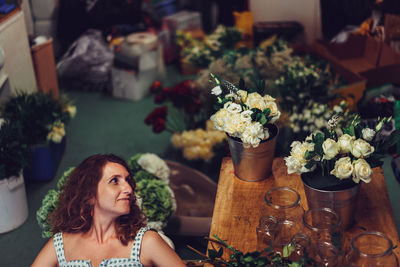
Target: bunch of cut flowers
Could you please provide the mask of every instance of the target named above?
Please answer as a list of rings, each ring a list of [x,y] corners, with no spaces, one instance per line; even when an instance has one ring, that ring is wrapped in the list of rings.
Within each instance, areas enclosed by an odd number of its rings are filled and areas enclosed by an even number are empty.
[[[242,40],[242,34],[240,30],[234,27],[227,27],[223,25],[219,25],[214,32],[204,38],[204,40],[199,40],[192,38],[187,34],[182,33],[178,33],[177,40],[178,45],[181,45],[182,51],[183,61],[190,63],[197,67],[206,68],[210,63],[219,58],[223,55],[224,51],[228,49],[233,49],[238,41]]]
[[[206,123],[205,129],[201,128],[190,130],[186,130],[181,133],[178,132],[174,133],[171,140],[174,147],[182,149],[184,158],[191,160],[199,160],[210,161],[215,155],[215,150],[218,146],[223,143],[226,138],[226,134],[222,132],[215,129],[212,122],[209,119]]]
[[[300,174],[315,171],[319,174],[321,179],[328,177],[334,177],[334,179],[327,179],[320,181],[318,186],[320,189],[342,184],[357,183],[361,181],[367,183],[371,182],[372,168],[382,165],[381,159],[387,153],[388,149],[399,141],[400,135],[400,130],[393,131],[389,137],[384,139],[378,137],[385,123],[391,121],[391,117],[379,119],[379,122],[375,128],[370,128],[361,122],[360,118],[357,114],[346,126],[339,126],[340,117],[334,116],[328,123],[328,127],[323,132],[318,131],[310,135],[303,141],[295,141],[291,144],[291,148],[290,156],[286,157],[285,159],[289,174],[294,173]]]
[[[330,69],[330,65],[319,60],[313,59],[310,57],[305,57],[303,58],[297,57],[292,60],[294,61],[284,65],[284,70],[281,76],[274,81],[274,88],[280,93],[281,99],[280,104],[283,110],[293,113],[293,107],[297,106],[299,111],[300,111],[307,106],[310,100],[322,103],[328,103],[333,97],[331,90],[339,86],[340,82],[339,78],[333,75]]]
[[[214,123],[214,127],[218,130],[226,132],[230,137],[240,139],[245,147],[257,147],[261,141],[269,139],[270,135],[268,124],[273,124],[280,116],[280,112],[274,98],[268,94],[264,94],[265,88],[265,81],[260,81],[255,89],[247,89],[244,82],[241,78],[238,87],[227,81],[221,79],[211,73],[211,78],[210,82],[216,86],[210,92],[217,96],[218,101],[216,105],[217,112],[211,116],[210,120]]]
[[[164,87],[160,81],[155,81],[150,88],[150,92],[155,95],[153,100],[157,104],[164,104],[161,106],[156,108],[147,115],[144,122],[148,125],[152,125],[153,132],[160,133],[166,130],[172,133],[176,132],[180,132],[187,129],[192,129],[198,126],[198,123],[201,123],[201,110],[203,103],[200,90],[195,85],[193,81],[189,80],[185,80],[172,87]]]
[[[342,119],[338,122],[342,125],[349,121],[354,117],[355,113],[350,110],[349,105],[344,99],[340,103],[331,107],[327,104],[320,103],[312,101],[309,102],[308,106],[299,112],[296,111],[299,109],[296,105],[293,108],[294,113],[289,116],[289,127],[293,130],[295,137],[299,137],[304,138],[314,131],[319,130],[321,131],[327,127],[329,119],[335,116],[340,116]]]
[[[65,94],[56,99],[49,94],[41,92],[25,93],[27,92],[20,92],[6,102],[2,111],[2,115],[6,121],[17,122],[21,124],[24,135],[25,142],[29,145],[43,144],[49,142],[60,143],[65,135],[65,125],[76,115],[76,108]]]

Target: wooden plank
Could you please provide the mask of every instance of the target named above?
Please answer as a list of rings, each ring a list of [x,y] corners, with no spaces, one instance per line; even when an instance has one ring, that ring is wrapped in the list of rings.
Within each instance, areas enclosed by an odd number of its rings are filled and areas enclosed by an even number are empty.
[[[216,235],[227,242],[234,247],[244,252],[255,251],[257,244],[256,228],[260,215],[260,209],[263,204],[263,200],[265,192],[274,187],[281,186],[287,186],[292,188],[300,194],[301,200],[301,205],[306,211],[308,208],[304,192],[304,188],[299,175],[294,174],[289,175],[283,158],[274,158],[272,175],[268,178],[260,182],[246,182],[239,179],[234,175],[233,165],[230,158],[224,158],[221,167],[219,180],[210,233],[210,238]],[[399,237],[395,224],[384,177],[383,172],[381,168],[374,168],[371,183],[361,185],[356,215],[356,224],[345,233],[345,248],[348,247],[349,241],[356,234],[365,230],[372,231],[379,231],[385,233],[393,242],[393,246],[399,246]],[[393,250],[400,259],[400,249]],[[213,248],[210,241],[207,248]]]

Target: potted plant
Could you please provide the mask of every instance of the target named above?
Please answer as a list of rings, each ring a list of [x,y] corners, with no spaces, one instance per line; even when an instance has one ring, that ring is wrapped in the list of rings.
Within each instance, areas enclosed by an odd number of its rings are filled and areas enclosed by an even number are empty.
[[[31,152],[28,167],[24,170],[26,179],[40,180],[44,181],[52,179],[63,154],[65,147],[65,125],[75,116],[76,108],[71,103],[66,96],[62,96],[58,99],[54,99],[51,95],[42,92],[26,93],[22,92],[13,97],[6,102],[3,111],[3,115],[4,119],[12,122],[20,122],[22,129],[24,142],[29,145]]]
[[[266,178],[270,175],[272,168],[272,162],[274,155],[276,137],[278,133],[278,129],[274,122],[281,116],[274,98],[269,95],[264,93],[265,89],[265,81],[257,83],[257,88],[246,88],[244,81],[241,79],[238,87],[211,74],[211,82],[215,85],[211,93],[217,96],[218,101],[216,105],[217,112],[211,116],[215,128],[226,133],[228,137],[228,141],[236,176],[242,180],[251,181],[258,181]]]
[[[0,202],[2,207],[0,210],[0,233],[7,232],[16,228],[22,224],[28,218],[28,211],[24,181],[22,174],[22,170],[27,164],[27,160],[28,146],[23,141],[22,126],[17,122],[4,121],[4,120],[0,118]]]
[[[356,208],[356,199],[358,194],[360,181],[367,183],[371,182],[372,168],[379,166],[383,163],[381,159],[391,146],[397,143],[400,137],[400,130],[393,131],[387,139],[379,134],[383,127],[391,118],[381,118],[375,128],[370,128],[362,122],[359,115],[355,114],[348,123],[340,124],[340,117],[336,116],[329,120],[327,130],[315,132],[306,138],[304,142],[294,141],[291,145],[292,149],[289,156],[285,158],[289,174],[294,173],[300,174],[303,182],[309,208],[329,207],[336,211],[342,219],[343,228],[348,228],[354,223],[354,212]]]

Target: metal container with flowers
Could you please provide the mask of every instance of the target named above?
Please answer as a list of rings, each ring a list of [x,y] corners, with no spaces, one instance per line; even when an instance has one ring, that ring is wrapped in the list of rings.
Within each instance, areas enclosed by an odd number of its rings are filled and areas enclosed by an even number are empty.
[[[2,114],[5,120],[13,122],[18,122],[22,125],[23,138],[23,142],[27,144],[31,150],[28,167],[24,169],[24,176],[28,179],[46,181],[52,179],[63,154],[65,147],[65,126],[76,113],[76,108],[66,96],[64,95],[57,99],[53,98],[51,95],[40,92],[29,93],[21,92],[7,101],[4,106]]]
[[[226,133],[228,137],[228,141],[235,170],[235,175],[239,178],[246,181],[258,181],[267,178],[271,172],[274,155],[276,137],[278,133],[278,128],[274,123],[280,116],[280,112],[274,98],[269,95],[264,93],[265,89],[265,82],[258,82],[255,89],[246,88],[244,81],[240,80],[238,88],[229,82],[219,78],[212,73],[210,82],[215,85],[211,92],[212,94],[216,95],[218,100],[216,106],[217,112],[211,116],[215,128]]]
[[[289,174],[294,173],[300,174],[303,182],[309,208],[327,207],[334,209],[341,217],[343,227],[347,229],[354,223],[354,218],[360,181],[370,183],[373,168],[379,166],[383,163],[382,159],[392,145],[398,142],[400,135],[400,130],[393,131],[389,137],[385,138],[380,135],[383,125],[391,120],[391,118],[382,118],[374,129],[370,128],[362,122],[359,115],[355,114],[346,124],[340,124],[340,117],[335,116],[328,122],[328,126],[323,132],[318,131],[308,136],[303,142],[295,141],[291,144],[292,149],[289,156],[285,158]]]
[[[1,205],[0,212],[0,234],[10,231],[20,226],[28,217],[28,208],[24,180],[22,170],[27,164],[28,147],[23,141],[23,137],[22,128],[19,122],[10,122],[0,118],[0,201]]]

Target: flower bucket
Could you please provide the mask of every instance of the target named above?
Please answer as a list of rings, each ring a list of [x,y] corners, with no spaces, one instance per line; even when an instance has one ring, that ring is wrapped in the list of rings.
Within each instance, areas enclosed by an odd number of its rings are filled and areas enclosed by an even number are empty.
[[[272,172],[272,164],[274,157],[275,151],[276,137],[278,133],[278,127],[273,124],[268,125],[270,134],[270,138],[261,142],[258,147],[254,148],[252,146],[245,148],[240,139],[234,138],[228,136],[228,142],[233,163],[235,176],[244,181],[254,182],[263,180],[269,177]]]
[[[24,223],[28,216],[28,210],[24,179],[22,174],[18,177],[14,176],[6,179],[0,180],[0,234],[3,233],[8,232],[15,229]]]
[[[325,207],[334,210],[340,217],[343,229],[350,229],[354,223],[354,217],[357,205],[357,199],[359,192],[360,184],[353,183],[351,179],[342,180],[343,182],[335,186],[328,186],[324,188],[318,187],[317,189],[315,185],[311,185],[310,181],[332,180],[334,181],[339,179],[330,174],[322,179],[322,174],[314,172],[300,174],[302,179],[309,209],[320,208]]]
[[[32,146],[29,160],[30,166],[24,169],[24,176],[27,180],[34,181],[50,181],[54,177],[63,154],[65,150],[66,142],[65,136],[60,143],[54,143],[38,145]]]

